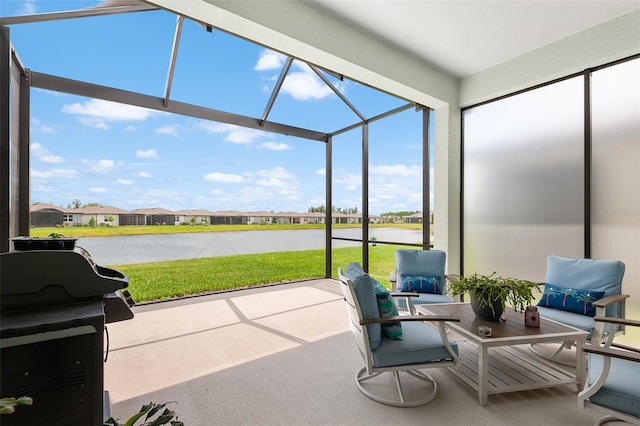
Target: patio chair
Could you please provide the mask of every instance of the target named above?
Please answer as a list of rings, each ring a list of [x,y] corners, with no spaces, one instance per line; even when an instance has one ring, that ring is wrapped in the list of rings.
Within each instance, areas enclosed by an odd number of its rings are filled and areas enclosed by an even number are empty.
[[[602,344],[608,338],[608,332],[601,323],[595,323],[594,316],[618,318],[624,318],[626,294],[621,294],[622,281],[625,270],[624,263],[614,260],[571,258],[551,255],[547,259],[547,267],[544,288],[541,299],[537,306],[540,317],[556,321],[589,332],[587,339]],[[543,348],[549,344],[536,344],[530,346],[531,350],[538,355],[564,365],[574,366],[573,354],[568,362],[565,350],[573,350],[575,341],[567,341],[554,350],[546,352]],[[616,328],[615,333],[624,333],[624,325]]]
[[[615,329],[622,325],[640,327],[640,321],[602,317],[595,317],[596,322],[611,329],[606,342],[602,346],[595,343],[583,344],[582,348],[588,357],[588,377],[584,389],[578,395],[578,401],[580,408],[589,407],[604,413],[605,417],[599,419],[594,422],[595,426],[614,420],[620,420],[640,426],[640,386],[638,386],[638,377],[640,377],[640,348],[617,344],[614,341]]]
[[[436,250],[425,250],[397,249],[395,256],[395,271],[390,273],[390,279],[395,296],[403,296],[398,302],[398,307],[407,309],[410,314],[415,314],[414,304],[450,303],[455,301],[447,295],[447,284],[451,281],[461,279],[456,275],[449,275],[445,274],[446,255],[444,251]]]
[[[436,397],[438,390],[437,384],[431,375],[421,370],[433,368],[443,368],[455,366],[458,360],[458,346],[447,339],[445,329],[445,321],[460,321],[450,316],[398,316],[389,292],[379,283],[366,274],[357,262],[351,262],[344,271],[338,268],[338,275],[341,282],[348,312],[353,337],[364,360],[364,366],[357,371],[355,378],[357,388],[367,397],[382,404],[400,407],[413,407],[428,403]],[[421,385],[417,395],[412,392],[410,397],[405,397],[401,380],[400,373],[406,373],[406,377]],[[387,372],[391,372],[395,380],[395,389],[391,394],[385,386],[390,383],[381,379],[362,384]],[[426,324],[425,322],[436,322],[437,328]],[[428,383],[427,389],[423,390],[425,384],[412,378]]]

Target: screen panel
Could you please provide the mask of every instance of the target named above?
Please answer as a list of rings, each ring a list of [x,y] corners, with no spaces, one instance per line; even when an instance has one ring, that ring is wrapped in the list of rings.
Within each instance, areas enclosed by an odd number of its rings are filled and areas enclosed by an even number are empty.
[[[627,302],[627,317],[636,319],[640,318],[640,288],[636,285],[640,279],[640,268],[637,261],[640,256],[640,171],[638,164],[640,157],[640,77],[640,60],[637,59],[594,72],[592,76],[592,216],[592,257],[619,260],[625,263],[626,268],[623,283],[623,292],[631,296]],[[636,342],[640,341],[640,332],[629,327],[630,335]]]
[[[464,111],[463,200],[464,274],[478,273],[489,274],[495,271],[502,275],[543,281],[546,268],[546,257],[551,254],[579,257],[583,255],[584,216],[583,79],[574,78]]]

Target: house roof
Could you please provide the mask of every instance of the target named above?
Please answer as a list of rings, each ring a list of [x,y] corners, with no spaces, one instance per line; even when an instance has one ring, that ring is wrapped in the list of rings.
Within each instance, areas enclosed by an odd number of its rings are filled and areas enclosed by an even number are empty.
[[[185,215],[204,216],[210,216],[214,213],[210,211],[205,209],[188,209],[186,210],[180,210],[173,212],[177,215]]]
[[[224,211],[216,211],[211,213],[212,216],[219,216],[223,217],[236,216],[241,216],[244,214],[243,213],[237,210],[226,210]]]
[[[163,208],[144,208],[142,209],[137,209],[130,211],[133,213],[143,214],[148,215],[173,215],[177,213]]]
[[[45,203],[34,203],[36,204],[31,204],[30,209],[31,212],[34,212],[44,210],[55,210],[59,211],[63,213],[72,212],[75,210],[71,209],[70,209]]]
[[[89,207],[85,207],[78,209],[72,209],[71,212],[75,212],[83,214],[124,214],[129,213],[129,211],[115,207],[111,206],[93,206]]]

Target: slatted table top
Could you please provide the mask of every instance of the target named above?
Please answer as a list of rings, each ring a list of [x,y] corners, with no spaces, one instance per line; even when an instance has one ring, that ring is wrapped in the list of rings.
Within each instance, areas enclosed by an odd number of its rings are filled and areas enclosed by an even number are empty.
[[[459,318],[461,322],[452,322],[447,325],[466,338],[481,346],[498,346],[580,339],[586,338],[587,332],[541,317],[540,327],[526,327],[524,321],[524,313],[515,311],[509,307],[505,308],[504,316],[506,320],[494,321],[481,320],[476,317],[469,303],[447,303],[445,304],[432,304],[416,305],[416,310],[422,314],[449,315]],[[491,328],[492,332],[490,338],[480,335],[479,326],[486,326]]]

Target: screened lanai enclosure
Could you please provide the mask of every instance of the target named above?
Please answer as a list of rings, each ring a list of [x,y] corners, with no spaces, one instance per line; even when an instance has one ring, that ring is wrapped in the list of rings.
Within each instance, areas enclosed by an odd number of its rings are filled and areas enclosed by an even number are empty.
[[[544,281],[547,255],[621,260],[626,266],[622,292],[630,295],[626,311],[631,318],[640,317],[640,171],[640,4],[622,1],[484,2],[371,2],[361,11],[351,2],[323,0],[251,2],[153,0],[148,2],[106,2],[106,7],[7,14],[4,4],[0,21],[0,139],[2,155],[0,186],[0,251],[7,251],[10,236],[29,234],[29,201],[47,201],[51,190],[71,191],[74,175],[64,166],[43,168],[61,159],[47,138],[84,129],[57,146],[71,146],[79,153],[100,146],[100,153],[140,150],[121,165],[130,174],[120,180],[121,190],[137,195],[133,181],[169,184],[155,151],[133,132],[165,116],[176,120],[156,127],[152,140],[164,149],[179,147],[170,159],[189,164],[190,172],[178,189],[136,197],[148,207],[170,200],[169,207],[200,208],[180,205],[191,183],[204,179],[213,183],[201,204],[220,211],[254,194],[264,205],[245,203],[243,209],[270,209],[272,200],[287,200],[287,208],[301,210],[295,199],[307,199],[307,204],[356,208],[363,218],[355,238],[330,222],[331,209],[327,209],[324,276],[334,276],[332,245],[346,240],[361,246],[361,260],[367,268],[372,247],[370,220],[381,212],[407,210],[430,212],[412,246],[446,250],[448,273],[492,273]],[[125,116],[147,118],[125,123],[118,139],[88,129],[117,128],[118,116],[100,121],[89,111],[107,102],[131,106]],[[249,179],[272,184],[229,193],[219,189],[220,180],[243,182]],[[121,166],[88,155],[77,160],[99,177],[106,167]],[[75,123],[47,119],[50,108],[78,118]],[[262,165],[232,173],[227,166],[246,163],[252,157]],[[288,181],[286,166],[304,162],[305,169]],[[108,186],[97,181],[89,188],[108,197]],[[155,163],[155,170],[127,169]],[[220,96],[228,86],[234,88],[234,96]],[[113,25],[115,17],[127,20],[126,25]]]
[[[189,179],[210,180],[231,175],[226,165],[254,156],[263,163],[259,171],[270,170],[286,174],[292,162],[307,161],[309,170],[292,182],[280,179],[282,190],[272,195],[262,186],[252,207],[272,212],[271,199],[291,198],[291,211],[307,211],[293,202],[296,197],[311,197],[318,205],[348,207],[362,216],[357,233],[332,226],[332,208],[326,209],[326,277],[332,276],[331,247],[338,241],[361,244],[361,261],[368,265],[370,244],[369,223],[381,212],[397,210],[431,211],[432,111],[426,106],[390,95],[323,68],[232,35],[210,25],[139,2],[106,2],[104,6],[75,10],[58,10],[0,18],[3,54],[3,82],[3,119],[15,124],[2,127],[3,175],[2,202],[1,250],[8,252],[10,237],[29,234],[29,211],[32,201],[48,202],[40,197],[57,197],[53,203],[62,205],[78,197],[76,172],[60,167],[44,171],[42,150],[51,151],[60,143],[49,135],[66,133],[65,145],[80,153],[97,144],[104,156],[143,145],[133,129],[122,139],[104,135],[107,128],[114,130],[118,122],[90,123],[81,134],[68,126],[48,130],[33,123],[51,115],[47,108],[69,113],[74,108],[104,107],[122,111],[138,131],[146,124],[131,117],[169,118],[173,130],[192,135],[168,139],[169,125],[156,130],[156,140],[144,143],[158,147],[180,144],[183,150],[171,160],[192,164],[193,175],[184,176],[184,185],[190,187]],[[148,203],[161,201],[164,207],[234,210],[233,197],[214,189],[201,206],[186,205],[177,192],[149,197]],[[432,231],[428,219],[415,239],[409,242],[374,239],[376,244],[401,244],[418,247],[430,247]],[[169,172],[156,166],[150,188],[160,188]],[[260,138],[259,133],[269,140],[250,152],[248,144],[233,138]],[[252,81],[243,81],[237,69],[252,69],[256,75]],[[34,37],[53,37],[49,44],[26,43]],[[408,172],[397,174],[386,172],[401,163]],[[104,37],[104,28],[119,28],[114,37]],[[371,155],[388,160],[389,167],[372,161]],[[94,118],[80,114],[78,127]],[[234,96],[223,96],[225,86],[232,86]],[[108,203],[124,209],[124,199]],[[389,196],[406,195],[396,204]],[[269,160],[267,150],[275,152],[277,160]],[[287,114],[291,107],[301,111],[295,115]],[[99,162],[98,157],[81,162]],[[81,34],[82,44],[73,40]],[[105,196],[106,189],[94,196]]]

